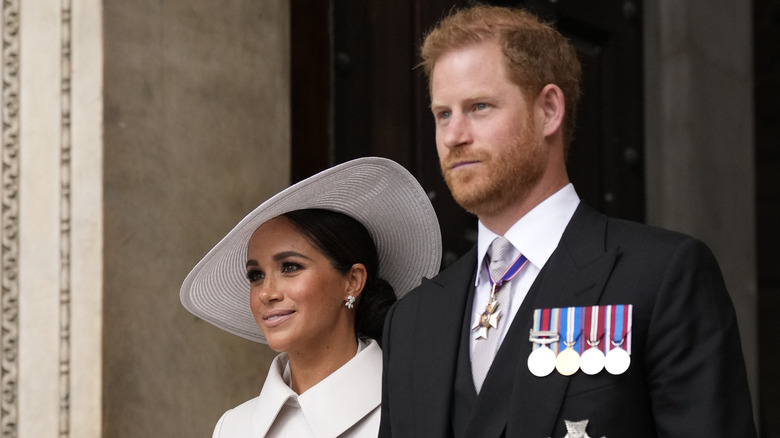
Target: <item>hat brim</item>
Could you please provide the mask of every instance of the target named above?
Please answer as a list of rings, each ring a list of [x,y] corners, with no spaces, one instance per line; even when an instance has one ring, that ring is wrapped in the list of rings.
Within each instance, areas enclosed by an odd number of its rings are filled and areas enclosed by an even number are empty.
[[[335,166],[299,182],[278,193],[264,202],[245,217],[195,266],[185,279],[180,291],[180,301],[189,312],[224,330],[252,341],[267,343],[257,325],[249,305],[249,287],[245,271],[248,243],[254,231],[265,222],[289,211],[317,208],[341,212],[359,220],[368,230],[377,248],[379,260],[379,276],[391,284],[399,298],[418,285],[423,277],[432,277],[439,271],[441,259],[441,233],[436,215],[428,197],[414,177],[402,166],[391,160],[378,157],[364,157]]]

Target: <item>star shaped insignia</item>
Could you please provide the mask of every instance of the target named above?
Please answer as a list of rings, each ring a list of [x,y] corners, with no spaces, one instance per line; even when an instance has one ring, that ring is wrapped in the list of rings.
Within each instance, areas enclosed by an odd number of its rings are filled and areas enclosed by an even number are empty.
[[[490,327],[498,329],[498,322],[500,318],[501,312],[500,310],[492,312],[486,310],[481,313],[477,313],[478,321],[472,329],[477,331],[477,335],[475,339],[488,339],[488,331]]]
[[[565,424],[567,431],[567,435],[563,438],[590,438],[586,431],[589,420],[585,420],[577,421],[573,421],[565,420]]]

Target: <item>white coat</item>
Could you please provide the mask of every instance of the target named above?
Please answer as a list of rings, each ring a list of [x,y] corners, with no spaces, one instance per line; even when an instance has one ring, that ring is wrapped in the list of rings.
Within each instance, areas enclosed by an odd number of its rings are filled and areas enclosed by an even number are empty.
[[[273,361],[260,395],[224,413],[217,424],[212,438],[303,437],[330,438],[340,437],[349,438],[377,437],[380,417],[382,362],[382,352],[376,341],[370,340],[366,343],[361,342],[361,347],[355,357],[326,378],[300,395],[296,395],[285,381],[289,381],[289,360],[285,353],[279,354]]]

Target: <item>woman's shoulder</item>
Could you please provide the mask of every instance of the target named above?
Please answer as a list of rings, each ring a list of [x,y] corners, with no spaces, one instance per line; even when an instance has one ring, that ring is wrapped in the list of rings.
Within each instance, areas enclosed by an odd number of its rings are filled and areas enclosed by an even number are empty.
[[[287,362],[287,354],[279,354],[272,362],[267,375],[266,380],[259,395],[225,412],[220,419],[215,428],[213,438],[240,438],[252,436],[252,426],[269,428],[274,417],[279,411],[286,400],[293,394],[283,379],[283,375]]]
[[[241,438],[245,437],[250,438],[251,434],[251,420],[256,408],[260,395],[226,411],[219,420],[216,426],[213,434],[213,438]]]

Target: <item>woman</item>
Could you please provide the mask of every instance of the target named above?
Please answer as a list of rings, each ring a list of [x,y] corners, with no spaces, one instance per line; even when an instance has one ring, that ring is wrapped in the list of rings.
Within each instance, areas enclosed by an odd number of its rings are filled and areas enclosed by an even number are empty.
[[[223,414],[212,436],[223,438],[254,437],[374,437],[378,434],[381,394],[382,354],[378,344],[385,314],[392,303],[418,284],[423,276],[432,276],[438,271],[441,253],[441,239],[437,219],[428,198],[413,176],[395,162],[370,156],[333,167],[288,188],[261,204],[222,239],[187,276],[181,290],[181,302],[190,312],[220,328],[253,341],[265,343],[280,353],[274,360],[259,396]]]

